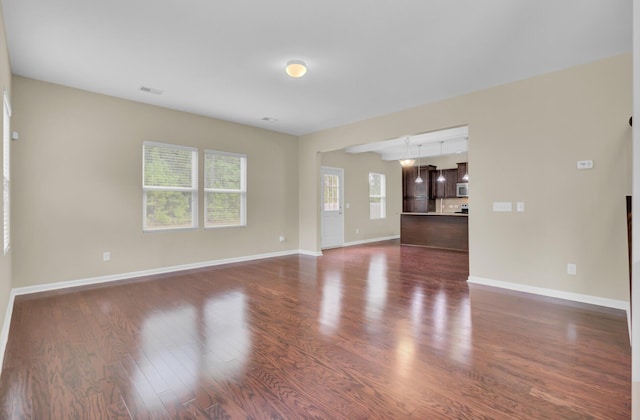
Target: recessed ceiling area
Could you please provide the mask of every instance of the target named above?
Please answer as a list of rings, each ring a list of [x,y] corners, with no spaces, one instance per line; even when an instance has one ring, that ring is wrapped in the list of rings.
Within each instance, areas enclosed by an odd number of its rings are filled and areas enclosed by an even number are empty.
[[[74,0],[1,0],[12,70],[17,75],[294,135],[311,133],[374,117],[632,51],[632,2],[628,0],[578,0],[544,1],[483,0],[379,2],[331,0],[319,1],[275,0],[267,2],[240,0],[221,2],[198,0],[120,0],[98,1]],[[303,60],[309,72],[296,80],[284,72],[290,60]],[[139,89],[142,85],[163,93],[153,95]]]
[[[468,126],[459,127],[418,134],[403,136],[398,138],[368,143],[349,147],[345,149],[345,153],[360,153],[373,152],[378,154],[382,160],[389,161],[411,158],[415,159],[450,155],[455,154],[466,154],[468,150]]]

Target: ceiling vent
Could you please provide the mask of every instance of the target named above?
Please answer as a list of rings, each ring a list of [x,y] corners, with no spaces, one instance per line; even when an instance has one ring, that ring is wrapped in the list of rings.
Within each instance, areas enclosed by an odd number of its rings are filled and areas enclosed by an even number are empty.
[[[149,93],[157,95],[161,95],[165,92],[164,91],[157,89],[145,86],[140,86],[139,90],[143,92]]]

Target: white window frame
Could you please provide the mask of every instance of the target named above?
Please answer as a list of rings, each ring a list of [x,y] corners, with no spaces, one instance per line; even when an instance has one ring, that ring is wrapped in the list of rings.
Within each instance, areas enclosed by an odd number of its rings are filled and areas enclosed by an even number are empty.
[[[198,227],[198,149],[193,147],[150,141],[144,141],[142,149],[142,180],[143,192],[142,196],[143,204],[143,210],[142,214],[143,220],[142,224],[144,232],[149,232],[164,231],[194,229]],[[151,146],[190,151],[192,154],[192,187],[186,187],[145,186],[145,146]],[[164,191],[191,192],[192,225],[181,227],[153,227],[147,226],[147,191]]]
[[[247,168],[247,155],[243,154],[233,153],[214,150],[209,149],[205,149],[204,154],[204,208],[203,212],[204,216],[204,225],[205,229],[213,229],[235,227],[243,227],[247,225]],[[231,189],[209,188],[206,187],[206,179],[208,174],[206,172],[208,167],[207,160],[209,155],[220,155],[238,157],[240,158],[241,165],[240,178],[240,189]],[[240,193],[241,201],[241,209],[240,222],[239,224],[211,225],[207,223],[207,215],[208,211],[207,194],[216,192],[229,193]]]
[[[10,121],[12,112],[7,90],[3,90],[3,232],[4,254],[6,256],[10,249],[10,165],[10,144],[11,140]]]
[[[369,189],[369,204],[371,207],[371,201],[372,198],[380,199],[380,217],[372,217],[371,212],[371,208],[369,207],[370,220],[377,220],[386,219],[386,175],[381,173],[371,172],[369,174],[369,180],[373,176],[377,176],[381,178],[380,181],[381,188],[380,195],[372,195]]]

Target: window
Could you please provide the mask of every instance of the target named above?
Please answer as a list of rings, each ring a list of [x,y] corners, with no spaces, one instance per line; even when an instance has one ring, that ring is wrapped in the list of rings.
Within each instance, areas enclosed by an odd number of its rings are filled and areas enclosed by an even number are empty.
[[[323,179],[324,194],[323,195],[323,207],[324,211],[337,211],[340,209],[339,196],[339,176],[332,174],[324,174]]]
[[[197,206],[198,188],[197,176],[198,172],[197,163],[198,152],[196,148],[151,142],[144,142],[143,147],[143,226],[144,230],[178,229],[197,227]]]
[[[370,212],[370,219],[384,219],[386,216],[386,178],[384,174],[374,173],[369,173],[369,190]]]
[[[206,150],[204,163],[205,167],[205,178],[204,182],[205,194],[205,227],[219,227],[246,226],[246,175],[247,159],[245,155]]]
[[[3,93],[3,210],[4,242],[4,256],[8,253],[10,246],[10,135],[10,125],[11,109],[7,92],[6,89]]]

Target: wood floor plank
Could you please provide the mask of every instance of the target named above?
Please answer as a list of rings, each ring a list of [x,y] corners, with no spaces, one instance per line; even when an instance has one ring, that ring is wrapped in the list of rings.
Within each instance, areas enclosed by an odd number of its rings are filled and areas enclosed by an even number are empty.
[[[152,276],[116,283],[16,297],[0,384],[0,418],[49,419],[72,418],[147,419],[376,418],[455,419],[629,418],[631,410],[631,357],[625,313],[620,311],[467,284],[467,253],[399,246],[398,240],[325,251],[323,257],[288,256]]]

